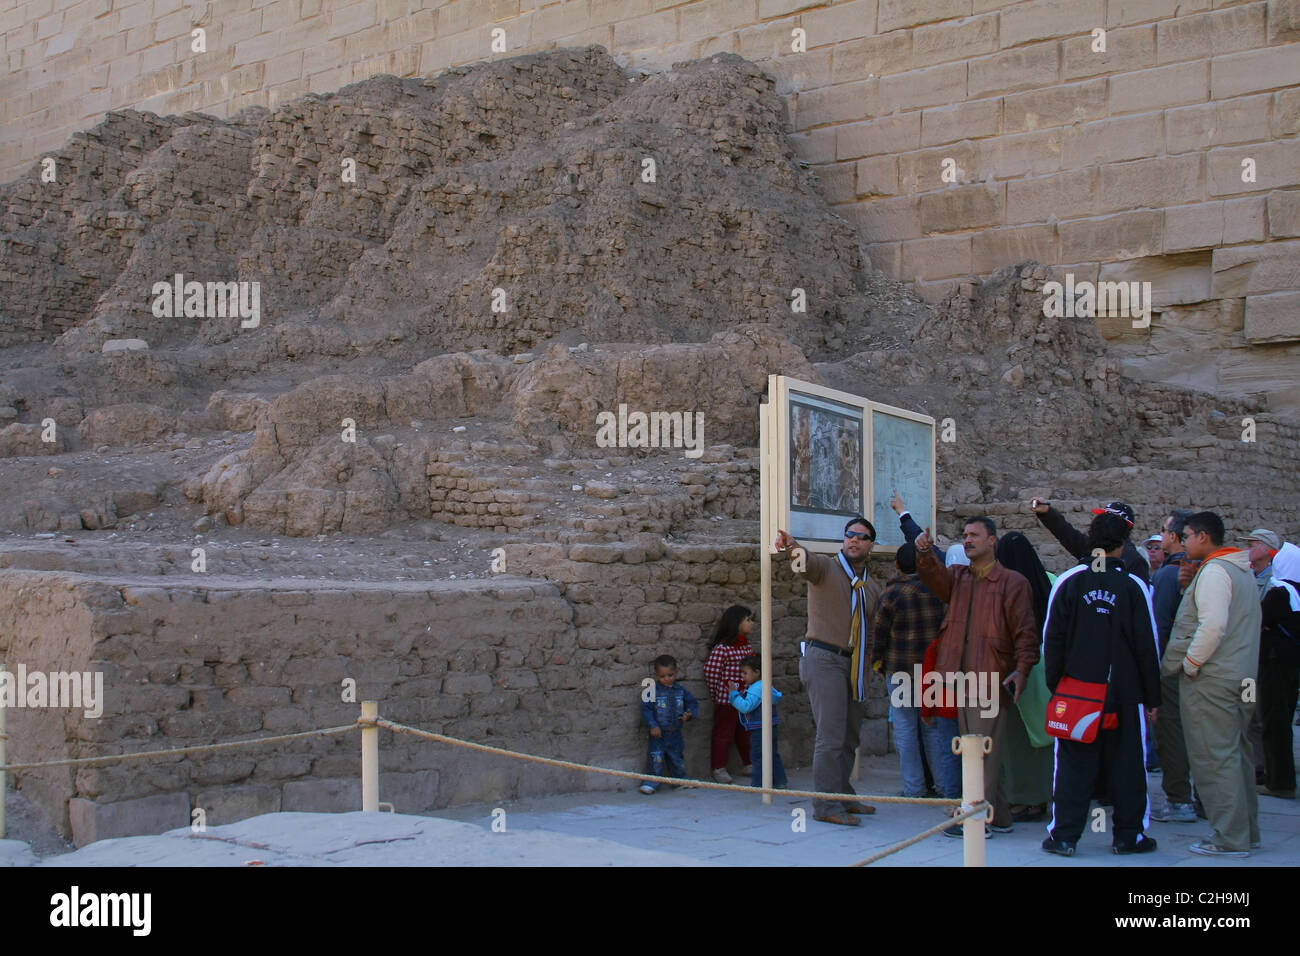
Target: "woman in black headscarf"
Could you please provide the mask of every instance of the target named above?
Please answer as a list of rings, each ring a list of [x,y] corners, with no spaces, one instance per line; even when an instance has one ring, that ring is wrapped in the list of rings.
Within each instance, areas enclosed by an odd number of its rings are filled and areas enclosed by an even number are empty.
[[[1002,771],[1003,783],[1014,821],[1025,822],[1042,819],[1051,800],[1054,768],[1054,750],[1045,731],[1046,696],[1029,693],[1030,688],[1041,683],[1046,691],[1041,659],[1030,674],[1025,693],[1018,704],[1019,718],[1008,721],[1004,740],[1005,752]],[[999,539],[995,552],[996,560],[1005,567],[1023,575],[1029,582],[1037,630],[1041,638],[1047,612],[1052,581],[1026,535],[1019,532],[1008,532]]]

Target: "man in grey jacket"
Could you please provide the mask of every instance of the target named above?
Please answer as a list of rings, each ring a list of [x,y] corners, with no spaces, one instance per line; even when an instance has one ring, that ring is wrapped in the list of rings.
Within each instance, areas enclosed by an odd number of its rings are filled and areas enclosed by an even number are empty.
[[[1193,515],[1186,521],[1184,544],[1189,559],[1201,562],[1180,604],[1161,665],[1164,674],[1179,674],[1179,700],[1191,771],[1214,831],[1211,838],[1194,844],[1188,849],[1206,856],[1246,857],[1259,843],[1258,806],[1248,729],[1255,702],[1254,687],[1259,655],[1261,616],[1258,592],[1246,551],[1224,546],[1224,524],[1216,513],[1205,511]]]

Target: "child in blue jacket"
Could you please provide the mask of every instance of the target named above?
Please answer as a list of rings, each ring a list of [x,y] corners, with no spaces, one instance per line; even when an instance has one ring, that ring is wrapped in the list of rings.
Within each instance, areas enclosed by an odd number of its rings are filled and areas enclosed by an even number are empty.
[[[731,689],[728,702],[740,713],[742,726],[751,732],[750,741],[750,760],[752,765],[751,786],[762,787],[762,760],[761,707],[763,687],[760,670],[761,658],[757,655],[749,655],[740,662],[741,677],[750,684],[742,695],[738,689]],[[779,718],[776,705],[783,694],[772,687],[772,727],[773,787],[784,790],[788,782],[778,748],[778,728]]]
[[[677,662],[671,655],[662,655],[654,660],[655,684],[642,697],[641,710],[643,719],[649,728],[647,772],[657,776],[685,777],[683,723],[698,716],[698,702],[684,686],[676,684]],[[639,788],[642,793],[654,794],[660,786],[659,782],[645,781]]]

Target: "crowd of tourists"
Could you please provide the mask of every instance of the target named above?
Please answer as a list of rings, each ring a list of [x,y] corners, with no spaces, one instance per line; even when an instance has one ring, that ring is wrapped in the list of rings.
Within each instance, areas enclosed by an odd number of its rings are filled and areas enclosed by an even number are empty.
[[[1206,856],[1245,857],[1260,846],[1258,798],[1295,800],[1292,720],[1300,690],[1300,547],[1261,527],[1230,544],[1221,516],[1211,511],[1173,510],[1140,545],[1134,544],[1135,511],[1121,500],[1096,508],[1087,530],[1075,528],[1046,501],[1035,499],[1027,507],[1077,563],[1048,572],[1028,537],[1018,532],[1001,534],[989,516],[972,517],[947,549],[916,523],[896,493],[892,501],[905,542],[895,553],[896,575],[883,586],[867,573],[877,529],[862,515],[848,520],[838,554],[813,554],[782,530],[773,543],[807,584],[807,629],[798,669],[815,725],[812,790],[830,794],[853,794],[851,778],[872,671],[883,674],[890,697],[889,717],[906,796],[961,796],[960,764],[949,743],[959,733],[993,738],[984,768],[985,794],[994,811],[985,836],[1012,832],[1016,825],[1045,821],[1044,851],[1072,857],[1086,829],[1103,830],[1117,855],[1154,851],[1153,823],[1208,821],[1213,833],[1189,847]],[[713,706],[711,761],[715,780],[732,782],[726,768],[732,745],[738,747],[754,787],[762,780],[758,726],[763,675],[749,640],[755,618],[739,604],[723,612],[704,668]],[[655,694],[643,695],[642,712],[650,733],[648,772],[684,776],[682,725],[699,714],[697,702],[675,679],[676,660],[657,660]],[[815,800],[813,817],[826,824],[856,826],[875,808],[859,800]],[[1160,774],[1165,804],[1152,811],[1147,774]],[[785,773],[774,743],[774,781],[784,787]],[[959,838],[963,828],[954,824],[944,833]],[[1095,802],[1107,823],[1097,828]]]

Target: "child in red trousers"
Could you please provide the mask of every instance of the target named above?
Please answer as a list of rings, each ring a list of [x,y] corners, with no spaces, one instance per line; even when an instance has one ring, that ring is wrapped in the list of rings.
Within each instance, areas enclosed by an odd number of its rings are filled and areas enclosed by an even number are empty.
[[[721,783],[731,783],[733,779],[726,769],[732,743],[739,749],[746,774],[750,774],[750,733],[741,726],[740,715],[728,702],[728,690],[733,685],[745,686],[740,673],[740,662],[754,652],[747,639],[754,625],[752,612],[746,607],[734,605],[725,610],[711,642],[711,650],[704,668],[706,681],[713,706],[713,726],[711,740],[711,765],[714,779]]]

